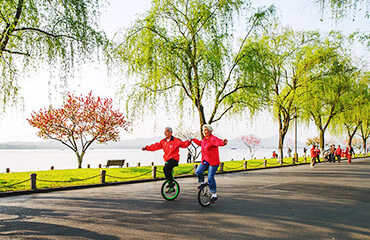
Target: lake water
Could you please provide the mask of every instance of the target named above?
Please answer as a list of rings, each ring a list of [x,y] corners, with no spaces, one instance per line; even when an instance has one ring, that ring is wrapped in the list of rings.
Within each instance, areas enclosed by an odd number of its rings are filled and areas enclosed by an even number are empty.
[[[77,168],[77,160],[73,151],[69,150],[42,150],[38,149],[36,150],[0,150],[0,173],[5,172],[6,168],[10,168],[10,171],[15,172],[45,170],[49,170],[52,165],[56,169],[70,169]],[[163,151],[149,152],[144,152],[139,149],[91,149],[86,152],[83,160],[82,167],[86,168],[88,163],[93,168],[97,168],[99,164],[105,165],[108,159],[126,159],[130,166],[136,166],[139,161],[142,166],[148,166],[153,162],[157,165],[163,165]],[[250,155],[248,149],[239,149],[235,150],[222,148],[219,148],[221,161],[228,161],[232,159],[237,160],[250,159]],[[254,156],[258,159],[265,158],[270,158],[272,154],[273,149],[259,149]],[[187,151],[186,149],[180,149],[180,163],[186,163]]]

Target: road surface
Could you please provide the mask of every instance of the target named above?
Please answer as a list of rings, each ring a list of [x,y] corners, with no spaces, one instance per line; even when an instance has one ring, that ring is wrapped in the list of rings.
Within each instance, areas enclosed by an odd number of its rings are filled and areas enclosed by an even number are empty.
[[[180,196],[174,202],[166,202],[160,195],[161,182],[154,182],[112,186],[96,188],[19,196],[0,198],[0,239],[158,239],[332,239],[370,239],[370,159],[354,160],[351,165],[346,163],[324,164],[311,168],[307,165],[219,175],[215,176],[218,185],[219,199],[213,206],[202,208],[196,201],[197,187],[196,178],[177,179],[181,186]]]

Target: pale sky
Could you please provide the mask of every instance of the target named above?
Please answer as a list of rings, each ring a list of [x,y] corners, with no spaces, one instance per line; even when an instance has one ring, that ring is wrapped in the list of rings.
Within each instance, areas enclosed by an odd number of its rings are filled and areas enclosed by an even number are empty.
[[[32,111],[47,107],[51,104],[56,107],[61,103],[61,96],[51,91],[53,102],[49,102],[48,96],[50,91],[48,84],[49,77],[47,69],[40,68],[38,72],[30,73],[29,77],[23,78],[21,82],[21,93],[24,100],[24,111],[21,107],[8,109],[0,118],[0,142],[17,141],[43,141],[35,135],[36,130],[28,124],[26,120]],[[263,1],[253,1],[256,6],[275,4],[283,24],[288,25],[297,30],[318,30],[325,32],[332,30],[341,30],[346,33],[350,33],[356,30],[369,31],[369,19],[363,19],[364,14],[359,14],[355,21],[348,19],[337,22],[331,19],[330,13],[325,13],[325,20],[320,22],[321,12],[315,0],[265,0]],[[81,67],[75,79],[69,79],[68,91],[77,94],[85,94],[92,91],[94,95],[105,97],[111,97],[116,100],[115,105],[120,106],[117,94],[119,83],[128,77],[115,75],[108,78],[105,64],[92,63]],[[151,0],[111,0],[110,4],[102,14],[101,25],[110,38],[120,29],[129,27],[136,17],[150,8]],[[271,113],[263,112],[253,120],[236,118],[222,120],[214,126],[219,137],[231,139],[243,135],[251,133],[263,138],[278,134],[278,128],[276,123],[272,121]],[[122,139],[157,136],[162,134],[164,126],[172,126],[175,130],[179,123],[179,119],[158,115],[156,116],[147,116],[146,121],[133,123],[133,133],[122,133]],[[304,142],[306,138],[318,135],[315,127],[298,126],[298,140]],[[186,122],[186,127],[198,130],[199,126],[197,114],[193,122]],[[363,55],[368,53],[357,49],[357,54]],[[290,131],[287,136],[293,138],[294,131]]]

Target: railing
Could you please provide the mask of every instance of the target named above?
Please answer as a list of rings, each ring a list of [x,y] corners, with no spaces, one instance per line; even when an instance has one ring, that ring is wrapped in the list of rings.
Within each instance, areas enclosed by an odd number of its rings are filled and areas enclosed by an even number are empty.
[[[159,179],[158,174],[164,174],[162,170],[159,170],[157,166],[152,163],[152,169],[143,173],[141,173],[135,176],[118,176],[107,174],[107,170],[101,170],[99,174],[88,177],[83,179],[63,180],[58,181],[54,180],[42,179],[38,178],[36,173],[32,173],[29,178],[23,180],[18,182],[6,185],[6,184],[0,186],[3,189],[9,189],[15,186],[23,184],[29,181],[31,187],[26,189],[37,190],[37,182],[54,183],[71,183],[82,182],[100,177],[100,181],[97,181],[97,184],[105,184],[113,182],[111,181],[107,181],[107,177],[114,179],[123,180],[120,182],[125,182],[129,181],[147,179]],[[228,166],[236,161],[222,162],[221,161],[218,173],[223,173],[239,171],[245,171],[255,169],[278,167],[282,165],[286,166],[299,165],[309,163],[310,158],[304,157],[305,158],[296,161],[293,157],[291,160],[283,159],[286,160],[282,163],[278,164],[277,163],[273,164],[271,163],[272,159],[267,160],[266,158],[261,160],[251,160],[253,161],[244,160],[243,164],[235,166]],[[187,176],[194,176],[198,165],[194,164],[189,170],[179,173],[175,174],[176,177]],[[8,168],[3,174],[10,173]],[[251,163],[257,161],[261,161],[260,163],[256,164]],[[151,173],[151,178],[145,177]],[[138,168],[141,164],[137,164]]]

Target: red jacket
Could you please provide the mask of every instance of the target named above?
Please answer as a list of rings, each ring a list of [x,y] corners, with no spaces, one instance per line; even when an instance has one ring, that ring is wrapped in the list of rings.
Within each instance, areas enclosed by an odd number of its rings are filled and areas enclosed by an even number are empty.
[[[351,148],[347,147],[345,151],[346,156],[347,155],[351,155],[353,150]]]
[[[154,151],[158,150],[163,149],[164,153],[163,157],[166,162],[171,159],[175,159],[175,160],[179,161],[180,158],[179,153],[179,147],[184,148],[188,147],[191,143],[187,141],[182,141],[179,139],[172,136],[170,140],[168,142],[167,139],[162,139],[161,141],[145,147],[146,151]]]
[[[202,164],[204,160],[210,164],[212,166],[216,166],[220,164],[219,154],[218,147],[221,146],[225,146],[225,145],[224,141],[218,138],[211,134],[208,138],[204,137],[202,141],[200,141],[197,139],[193,139],[194,142],[199,146],[201,146],[202,156]]]
[[[317,151],[314,147],[313,148],[312,147],[310,151],[311,155],[311,158],[317,157]]]
[[[335,152],[335,155],[340,155],[341,157],[342,153],[342,149],[341,148],[337,148]]]

